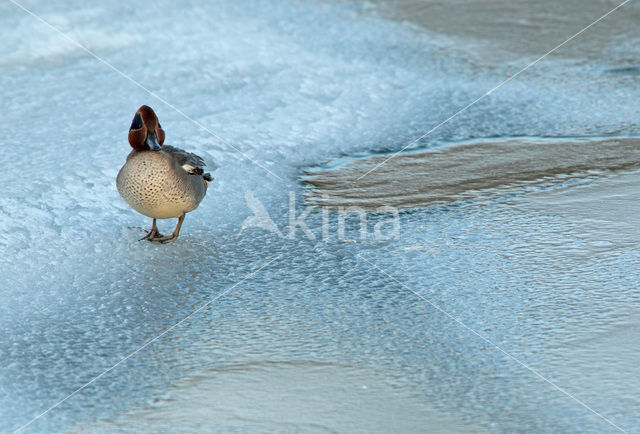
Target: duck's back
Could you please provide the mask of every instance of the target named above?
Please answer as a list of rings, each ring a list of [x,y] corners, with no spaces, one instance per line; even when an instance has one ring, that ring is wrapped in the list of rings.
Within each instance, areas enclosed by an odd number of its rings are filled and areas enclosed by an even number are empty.
[[[125,164],[118,174],[116,182],[119,193],[128,204],[138,212],[149,217],[162,219],[167,218],[176,218],[196,208],[205,195],[206,191],[206,184],[202,176],[188,174],[177,162],[172,152],[160,151],[132,151],[129,155]]]

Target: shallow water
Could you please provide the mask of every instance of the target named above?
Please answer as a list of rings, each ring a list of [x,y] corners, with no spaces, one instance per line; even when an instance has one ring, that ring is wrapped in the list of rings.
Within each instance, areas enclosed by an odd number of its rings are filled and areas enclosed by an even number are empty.
[[[105,371],[114,368],[24,428],[28,432],[143,430],[176,431],[190,414],[188,430],[419,430],[554,431],[603,432],[614,427],[543,381],[371,265],[370,261],[542,374],[629,432],[640,430],[637,366],[638,314],[637,172],[599,173],[575,183],[505,191],[480,200],[473,199],[401,212],[399,237],[382,242],[372,237],[372,227],[390,216],[369,215],[366,240],[361,240],[358,216],[346,219],[345,241],[338,239],[336,213],[330,213],[327,237],[322,237],[322,212],[312,210],[307,219],[312,241],[300,229],[288,238],[290,190],[297,217],[306,210],[301,172],[336,157],[350,158],[398,150],[526,64],[529,55],[515,52],[513,63],[494,62],[485,68],[472,60],[482,50],[467,34],[457,38],[386,18],[375,6],[309,2],[216,2],[215,6],[165,1],[148,10],[109,1],[96,6],[73,2],[24,3],[33,11],[221,137],[217,139],[12,4],[0,4],[0,145],[2,149],[0,209],[0,293],[5,301],[0,308],[0,431],[14,431]],[[623,45],[637,47],[637,29],[621,26],[616,50],[606,33],[585,33],[603,56],[545,61],[416,144],[414,151],[480,137],[637,135],[639,90]],[[127,154],[126,131],[136,108],[144,102],[154,107],[171,143],[202,155],[215,170],[215,185],[198,209],[187,217],[178,243],[161,246],[136,241],[151,222],[129,209],[116,193],[115,177]],[[258,200],[281,233],[243,225]],[[185,317],[185,321],[133,355],[133,351]],[[362,384],[374,395],[362,396]]]

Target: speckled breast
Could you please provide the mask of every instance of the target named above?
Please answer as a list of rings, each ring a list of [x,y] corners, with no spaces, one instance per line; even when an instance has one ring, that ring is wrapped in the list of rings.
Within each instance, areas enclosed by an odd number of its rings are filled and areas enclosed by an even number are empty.
[[[175,218],[196,208],[206,193],[205,183],[201,176],[190,175],[177,166],[170,155],[162,151],[146,151],[138,152],[134,151],[127,157],[127,161],[118,174],[116,183],[119,194],[136,211],[149,217],[162,219],[167,218]]]

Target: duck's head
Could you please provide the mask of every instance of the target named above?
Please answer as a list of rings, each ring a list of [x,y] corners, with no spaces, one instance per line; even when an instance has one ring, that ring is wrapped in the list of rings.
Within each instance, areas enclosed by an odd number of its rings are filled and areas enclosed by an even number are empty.
[[[131,146],[135,151],[153,150],[155,151],[160,150],[165,138],[165,134],[159,123],[156,115],[152,108],[143,104],[137,111],[133,119],[128,135],[128,139]]]

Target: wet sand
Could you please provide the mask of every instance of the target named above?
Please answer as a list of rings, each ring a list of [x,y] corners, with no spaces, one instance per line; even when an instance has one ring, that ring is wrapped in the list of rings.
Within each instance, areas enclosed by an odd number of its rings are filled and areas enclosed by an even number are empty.
[[[588,140],[514,138],[506,139],[480,140],[418,152],[385,155],[348,159],[336,168],[317,167],[307,170],[303,179],[309,186],[306,195],[307,202],[312,205],[332,208],[356,206],[371,210],[384,206],[400,208],[412,208],[501,195],[527,186],[565,183],[569,181],[604,176],[610,173],[640,169],[640,139],[610,139]]]

